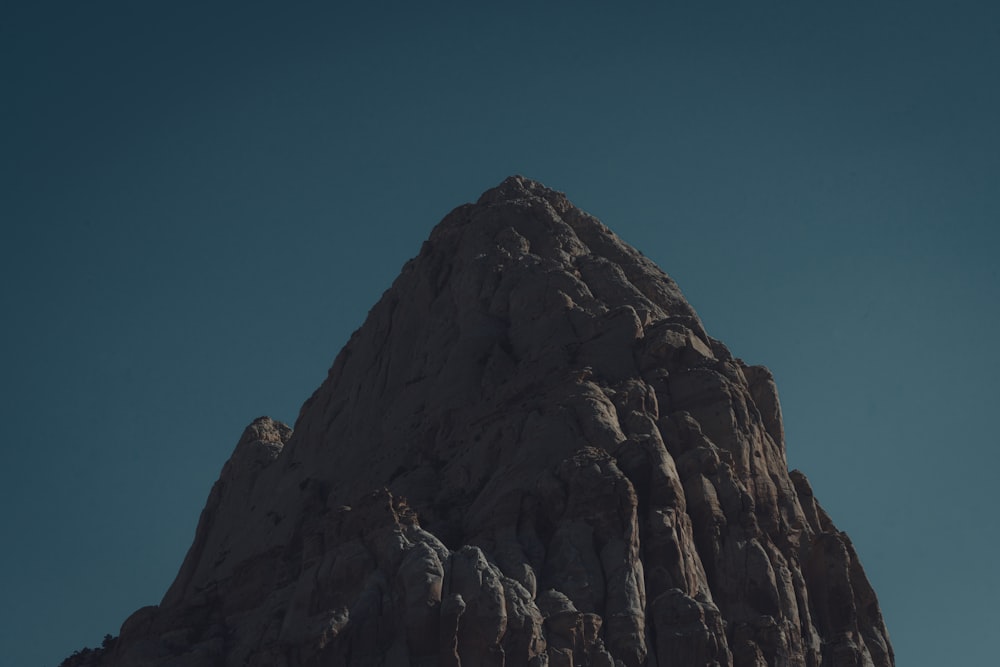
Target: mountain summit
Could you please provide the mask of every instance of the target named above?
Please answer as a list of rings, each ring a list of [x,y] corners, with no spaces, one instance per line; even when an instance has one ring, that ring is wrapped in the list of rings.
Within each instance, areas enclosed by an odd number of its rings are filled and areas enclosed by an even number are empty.
[[[781,412],[774,380],[765,367],[746,365],[709,335],[673,280],[562,194],[516,175],[445,216],[339,354],[323,383],[303,406],[293,429],[264,417],[248,426],[210,494],[188,554],[160,605],[138,610],[124,623],[119,640],[94,663],[107,667],[510,666],[640,667],[889,666],[895,663],[878,604],[850,541],[819,506],[804,475],[787,469]]]

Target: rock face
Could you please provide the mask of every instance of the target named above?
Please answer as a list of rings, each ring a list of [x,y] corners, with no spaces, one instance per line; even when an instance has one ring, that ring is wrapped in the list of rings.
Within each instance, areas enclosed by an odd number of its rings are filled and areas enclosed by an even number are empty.
[[[774,381],[766,368],[746,365],[710,336],[671,278],[562,195],[521,177],[513,177],[446,216],[339,354],[326,380],[302,408],[294,430],[264,417],[248,426],[210,495],[188,555],[161,604],[132,614],[103,664],[124,667],[474,666],[637,667],[889,666],[894,658],[878,605],[850,541],[820,508],[803,474],[787,470],[781,413]]]

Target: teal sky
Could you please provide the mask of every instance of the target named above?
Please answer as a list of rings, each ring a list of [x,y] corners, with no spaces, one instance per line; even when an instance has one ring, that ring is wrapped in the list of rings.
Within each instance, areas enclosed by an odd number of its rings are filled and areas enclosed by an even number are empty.
[[[879,2],[391,3],[150,2],[19,2],[0,11],[0,417],[4,426],[0,497],[4,512],[0,561],[0,663],[52,667],[76,648],[96,645],[138,607],[157,603],[181,564],[207,493],[245,425],[263,413],[291,423],[345,341],[443,214],[516,172],[563,191],[676,278],[709,330],[738,356],[773,369],[781,392],[791,465],[804,471],[838,526],[852,537],[878,593],[900,666],[985,665],[995,662],[997,570],[996,494],[1000,305],[1000,4],[993,2]]]

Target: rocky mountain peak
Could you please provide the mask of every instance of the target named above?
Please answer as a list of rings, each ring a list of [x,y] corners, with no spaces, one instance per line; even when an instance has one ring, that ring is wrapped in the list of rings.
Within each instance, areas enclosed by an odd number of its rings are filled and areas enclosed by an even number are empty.
[[[787,471],[780,405],[773,377],[764,367],[746,365],[709,335],[675,283],[649,260],[559,193],[514,175],[444,218],[337,357],[325,381],[303,406],[293,430],[263,417],[249,426],[210,494],[191,548],[162,604],[134,613],[101,665],[407,665],[748,666],[893,665],[892,651],[876,599],[849,540],[820,508],[803,474]]]

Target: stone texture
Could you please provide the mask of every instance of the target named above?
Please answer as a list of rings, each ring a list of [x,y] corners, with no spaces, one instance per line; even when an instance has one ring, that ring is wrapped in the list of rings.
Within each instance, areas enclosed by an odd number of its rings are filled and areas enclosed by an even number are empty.
[[[304,405],[293,430],[264,417],[249,426],[212,490],[181,571],[159,605],[142,609],[129,618],[100,664],[124,667],[208,666],[585,666],[597,667],[893,665],[892,649],[875,597],[849,540],[833,526],[801,473],[788,473],[778,391],[766,368],[746,365],[709,335],[671,278],[559,193],[522,177],[513,177],[444,218],[336,359],[324,383]]]

